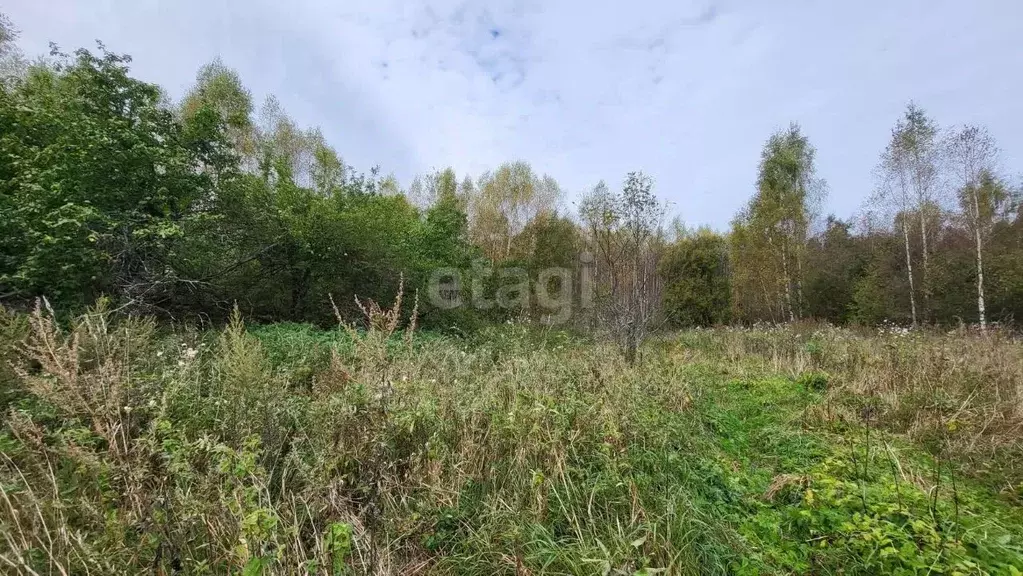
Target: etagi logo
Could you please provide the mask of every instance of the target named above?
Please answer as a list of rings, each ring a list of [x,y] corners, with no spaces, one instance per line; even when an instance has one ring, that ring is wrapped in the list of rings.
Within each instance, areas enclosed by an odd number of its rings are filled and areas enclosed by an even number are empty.
[[[454,309],[467,305],[484,311],[496,307],[506,309],[530,309],[535,306],[548,313],[547,322],[556,324],[568,321],[574,309],[589,309],[593,307],[594,289],[594,258],[592,254],[585,252],[579,255],[579,265],[574,269],[559,267],[544,268],[532,278],[526,269],[519,267],[496,267],[480,261],[468,269],[448,268],[437,268],[431,274],[427,288],[427,299],[435,306],[442,309]]]

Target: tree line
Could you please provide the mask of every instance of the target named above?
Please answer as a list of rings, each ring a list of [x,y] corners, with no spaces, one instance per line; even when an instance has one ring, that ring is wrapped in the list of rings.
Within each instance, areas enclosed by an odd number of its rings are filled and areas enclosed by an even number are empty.
[[[771,137],[764,148],[755,195],[733,222],[729,237],[717,243],[719,253],[729,261],[732,301],[727,313],[742,321],[789,321],[804,318],[822,319],[837,323],[879,324],[886,321],[905,325],[970,323],[985,328],[990,319],[1007,324],[1022,317],[1023,225],[1019,212],[1019,192],[1001,172],[997,145],[987,129],[975,126],[943,128],[912,102],[897,121],[874,170],[875,188],[858,216],[845,222],[831,215],[819,220],[818,211],[826,187],[814,169],[814,150],[796,125]]]
[[[258,108],[237,74],[217,60],[201,69],[189,93],[175,103],[157,86],[132,77],[129,58],[104,49],[60,53],[30,63],[18,52],[11,22],[1,20],[0,41],[0,302],[15,307],[45,296],[56,309],[77,310],[104,296],[120,307],[169,317],[220,321],[236,306],[253,321],[334,322],[333,300],[344,314],[357,314],[355,296],[387,301],[403,282],[408,289],[423,289],[436,269],[464,269],[473,280],[455,288],[501,290],[502,270],[517,270],[535,282],[518,289],[532,291],[542,271],[558,267],[592,280],[593,294],[566,284],[575,309],[569,321],[581,327],[608,329],[630,354],[646,332],[661,327],[818,318],[837,323],[1006,323],[1023,317],[1023,231],[1017,191],[999,170],[997,145],[982,127],[943,129],[913,104],[898,121],[875,169],[876,188],[859,216],[849,220],[820,216],[827,185],[815,170],[815,150],[796,124],[771,136],[765,143],[753,196],[725,233],[665,222],[665,205],[654,193],[652,180],[641,172],[628,173],[620,187],[600,182],[572,204],[555,179],[524,162],[510,162],[475,178],[446,169],[418,176],[405,187],[376,168],[364,173],[347,164],[318,129],[300,128],[272,97]],[[544,320],[552,316],[536,299],[521,298],[517,307],[444,307],[422,298],[418,309],[424,326],[462,330],[514,318]]]

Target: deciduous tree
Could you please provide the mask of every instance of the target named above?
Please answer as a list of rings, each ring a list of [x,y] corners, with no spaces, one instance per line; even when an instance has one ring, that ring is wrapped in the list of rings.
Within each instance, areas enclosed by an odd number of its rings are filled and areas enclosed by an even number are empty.
[[[966,224],[972,233],[975,244],[976,281],[978,320],[982,331],[987,327],[986,305],[984,291],[984,270],[983,263],[984,245],[996,219],[1004,209],[1009,196],[1004,187],[994,175],[998,152],[996,143],[987,130],[974,126],[966,126],[951,134],[945,142],[946,157],[957,192],[958,203]]]
[[[662,284],[657,274],[657,266],[663,245],[660,230],[665,208],[652,192],[653,181],[641,172],[629,172],[620,192],[611,192],[602,181],[580,202],[579,212],[596,253],[596,271],[598,316],[604,326],[621,345],[629,363],[634,361],[639,343],[644,339],[660,310]]]

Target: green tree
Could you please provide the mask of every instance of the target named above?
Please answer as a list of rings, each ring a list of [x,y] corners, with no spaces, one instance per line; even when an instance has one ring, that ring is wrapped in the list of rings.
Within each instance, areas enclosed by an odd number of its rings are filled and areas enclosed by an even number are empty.
[[[668,321],[675,327],[700,326],[709,326],[726,323],[730,320],[730,301],[731,293],[728,258],[728,242],[726,238],[708,229],[699,229],[695,233],[683,235],[674,243],[668,246],[659,264],[659,273],[664,283],[664,312]]]
[[[810,224],[814,210],[823,196],[824,182],[816,176],[814,161],[815,151],[796,123],[787,129],[772,135],[765,145],[760,163],[756,194],[733,225],[733,265],[738,271],[732,289],[750,293],[763,292],[764,298],[761,309],[748,308],[743,312],[750,319],[796,319],[802,316],[804,307],[803,268]]]
[[[182,117],[186,122],[204,111],[212,112],[221,123],[235,151],[241,156],[251,156],[254,152],[254,126],[252,120],[253,107],[251,94],[244,86],[237,72],[224,65],[222,61],[217,59],[200,68],[194,85],[184,98],[180,106]]]
[[[101,45],[98,56],[81,49],[72,56],[54,53],[55,64],[32,66],[24,77],[0,89],[0,218],[6,228],[0,240],[0,281],[9,295],[22,298],[46,295],[63,305],[82,305],[105,293],[135,304],[161,304],[172,287],[182,281],[176,262],[185,222],[192,216],[195,205],[208,197],[211,183],[205,174],[195,169],[203,163],[201,143],[187,136],[171,111],[162,106],[160,88],[129,76],[129,58],[108,52]]]
[[[831,216],[827,220],[824,231],[810,240],[807,256],[806,277],[806,308],[808,316],[836,323],[847,323],[851,318],[854,292],[857,281],[866,273],[865,269],[870,260],[869,248],[864,238],[854,235],[848,223]]]
[[[990,300],[991,318],[999,321],[1019,323],[1023,317],[1023,210],[1020,210],[1020,189],[1011,190],[1013,199],[1008,202],[1009,212],[1004,219],[995,222],[991,231],[988,254],[990,277],[987,294]]]

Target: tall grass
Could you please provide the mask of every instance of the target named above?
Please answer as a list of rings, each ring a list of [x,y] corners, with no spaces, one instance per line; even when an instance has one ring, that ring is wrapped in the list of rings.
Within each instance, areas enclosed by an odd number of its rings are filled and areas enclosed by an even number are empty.
[[[629,366],[613,346],[509,325],[466,340],[418,334],[400,295],[389,308],[363,302],[364,321],[329,331],[282,325],[248,328],[238,314],[220,331],[165,330],[142,318],[115,317],[101,306],[69,323],[58,323],[44,306],[27,315],[0,314],[4,424],[0,431],[0,572],[15,574],[666,574],[790,572],[812,566],[848,566],[848,573],[871,573],[884,565],[862,535],[874,527],[848,531],[834,520],[859,505],[839,493],[859,481],[833,476],[850,468],[836,457],[825,458],[827,441],[790,426],[789,410],[823,420],[844,412],[858,419],[856,398],[881,398],[883,424],[927,443],[927,430],[944,425],[942,450],[973,458],[996,453],[1004,464],[1019,415],[1018,365],[1004,355],[1019,352],[1017,343],[1003,336],[980,340],[968,335],[862,336],[844,332],[693,331],[653,343]],[[918,556],[934,563],[955,551],[959,567],[971,556],[964,542],[938,534],[945,525],[934,520]],[[818,558],[818,524],[799,524],[796,504],[834,532],[840,552]],[[932,401],[918,400],[925,389],[948,399],[937,423],[931,421]],[[771,373],[829,375],[802,384],[769,378]],[[877,483],[862,489],[883,508],[889,489]],[[827,509],[811,499],[822,484],[835,487]],[[805,533],[812,543],[786,549],[784,538]],[[923,490],[913,500],[896,485],[899,502],[929,503]],[[899,524],[889,529],[910,543],[917,533]],[[1016,540],[1005,540],[996,551],[996,567]]]
[[[713,517],[699,504],[699,468],[687,469],[694,436],[684,412],[691,401],[681,366],[664,360],[630,369],[607,347],[534,346],[526,337],[472,348],[453,340],[433,339],[424,347],[414,345],[412,326],[400,330],[400,300],[390,310],[367,305],[365,329],[339,328],[324,349],[302,356],[287,350],[274,353],[237,318],[214,338],[194,333],[160,334],[150,321],[130,317],[116,322],[98,308],[63,329],[44,308],[32,313],[27,337],[16,346],[16,374],[7,385],[14,397],[3,437],[0,561],[13,573],[348,573],[402,574],[424,572],[507,573],[633,571],[650,565],[676,572],[722,571],[728,555]],[[311,374],[287,363],[312,365]]]

